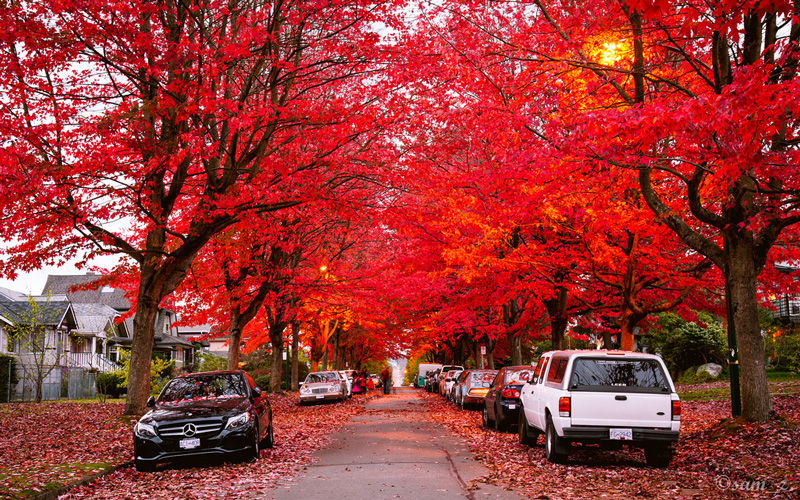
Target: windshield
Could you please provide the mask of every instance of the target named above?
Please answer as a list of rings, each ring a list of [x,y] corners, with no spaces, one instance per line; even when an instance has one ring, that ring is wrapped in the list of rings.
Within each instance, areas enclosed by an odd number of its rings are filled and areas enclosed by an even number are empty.
[[[244,377],[238,374],[219,374],[207,375],[199,374],[186,377],[179,377],[170,381],[159,396],[158,403],[165,403],[204,399],[245,397],[247,393]]]
[[[513,385],[520,385],[525,383],[532,376],[533,369],[522,369],[518,370],[508,370],[506,373],[506,379],[505,383]]]
[[[669,390],[669,384],[660,363],[653,359],[627,360],[619,360],[579,358],[576,360],[569,386],[572,389],[591,388],[591,390],[612,390],[629,389],[645,391],[658,391]]]
[[[474,372],[470,374],[470,381],[472,384],[481,385],[484,387],[489,387],[492,383],[497,372]]]
[[[316,373],[311,373],[306,377],[305,383],[315,383],[332,382],[336,382],[340,381],[338,374],[334,372],[314,372]]]

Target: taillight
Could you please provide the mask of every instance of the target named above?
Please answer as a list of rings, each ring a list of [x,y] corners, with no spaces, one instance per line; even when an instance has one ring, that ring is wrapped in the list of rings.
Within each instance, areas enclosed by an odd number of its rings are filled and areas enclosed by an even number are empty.
[[[672,420],[675,421],[680,421],[681,411],[681,404],[680,400],[672,400]]]
[[[559,409],[559,416],[564,417],[570,417],[571,413],[571,401],[570,397],[560,397],[558,405]]]
[[[502,397],[509,399],[514,398],[518,399],[520,397],[520,393],[518,390],[511,388],[504,388],[501,392]]]

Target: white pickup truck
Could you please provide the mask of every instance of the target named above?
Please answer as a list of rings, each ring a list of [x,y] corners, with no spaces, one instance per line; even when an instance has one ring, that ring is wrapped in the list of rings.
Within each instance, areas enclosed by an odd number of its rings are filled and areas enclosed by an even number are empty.
[[[668,371],[660,357],[650,354],[621,351],[572,350],[547,352],[542,355],[531,378],[521,389],[522,410],[519,414],[518,431],[519,443],[533,446],[539,433],[545,433],[545,452],[548,460],[555,463],[565,463],[572,443],[598,444],[607,449],[618,449],[625,445],[644,448],[647,464],[656,467],[668,467],[679,437],[681,405]]]

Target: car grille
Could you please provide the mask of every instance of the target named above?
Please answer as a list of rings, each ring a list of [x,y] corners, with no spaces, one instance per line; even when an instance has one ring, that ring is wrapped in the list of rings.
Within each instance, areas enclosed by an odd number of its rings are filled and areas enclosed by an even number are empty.
[[[156,430],[161,437],[169,438],[202,436],[219,433],[222,429],[224,423],[218,419],[213,420],[172,422],[165,424],[159,425]],[[194,432],[186,432],[188,426],[193,426]]]
[[[321,394],[330,392],[328,387],[323,387],[321,388],[313,388],[312,390],[312,394]]]

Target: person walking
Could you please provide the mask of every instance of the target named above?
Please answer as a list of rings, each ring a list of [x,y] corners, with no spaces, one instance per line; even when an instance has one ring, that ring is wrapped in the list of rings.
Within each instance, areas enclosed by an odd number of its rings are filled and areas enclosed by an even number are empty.
[[[391,374],[388,366],[383,369],[384,370],[380,373],[383,389],[384,395],[390,394]]]

